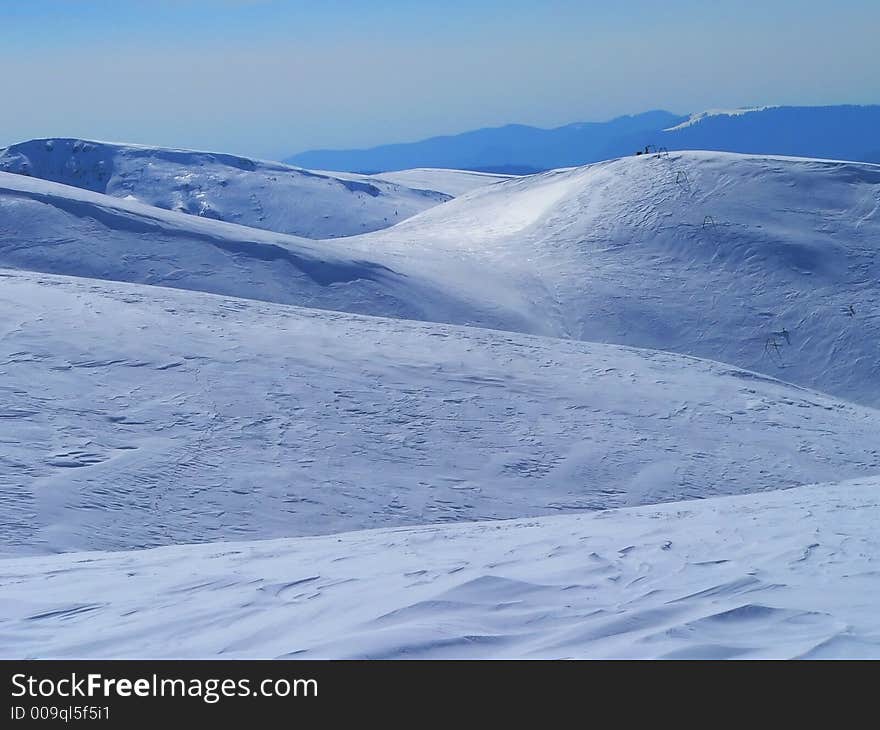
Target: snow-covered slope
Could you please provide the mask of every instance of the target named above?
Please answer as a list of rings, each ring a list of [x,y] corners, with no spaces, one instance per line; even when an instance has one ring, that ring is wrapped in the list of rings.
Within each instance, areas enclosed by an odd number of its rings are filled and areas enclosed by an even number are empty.
[[[880,340],[880,165],[692,152],[662,156],[635,157],[496,183],[474,191],[385,230],[332,242],[317,243],[169,212],[26,177],[0,173],[0,265],[44,271],[167,285],[328,309],[463,324],[669,350],[730,363],[872,405],[880,405],[880,358],[875,343]]]
[[[515,331],[668,350],[730,363],[871,405],[880,405],[880,356],[875,343],[880,341],[880,165],[693,152],[660,156],[642,156],[500,182],[476,190],[386,230],[321,244],[166,211],[17,175],[0,174],[0,266],[156,284],[358,313],[484,326]]]
[[[4,467],[0,472],[0,553],[134,548],[185,542],[305,535],[373,527],[526,516],[755,491],[880,473],[880,413],[723,365],[665,353],[303,309],[168,289],[5,271],[0,279],[0,434]]]
[[[122,198],[129,198],[161,208],[314,239],[331,238],[357,234],[384,228],[448,199],[447,195],[427,190],[415,190],[394,183],[362,176],[342,176],[313,172],[273,162],[259,161],[225,154],[179,150],[61,138],[32,140],[0,150],[0,171],[24,174]]]
[[[561,336],[670,350],[728,362],[867,403],[880,404],[880,196],[880,165],[700,152],[628,158],[503,182],[478,190],[386,230],[348,241],[367,250],[399,251],[429,262],[431,257],[459,260],[502,280],[526,302],[531,330]]]
[[[0,561],[0,655],[22,657],[268,657],[433,658],[520,657],[811,658],[880,656],[880,619],[877,612],[880,503],[880,481],[875,479],[759,494],[529,520],[374,531],[291,540],[170,547],[136,552],[72,554]]]
[[[432,168],[417,168],[415,169],[381,173],[372,177],[412,188],[434,190],[456,197],[488,185],[515,177],[513,176],[469,171]]]
[[[880,412],[879,316],[880,166],[688,152],[627,159],[488,184],[380,232],[322,242],[185,214],[33,177],[0,172],[0,650],[0,656],[831,656],[880,654],[880,627],[875,618]],[[241,172],[243,191],[264,171]],[[155,548],[134,553],[44,554]],[[278,537],[280,542],[218,544]],[[598,514],[545,516],[587,510]]]
[[[480,297],[473,296],[468,278],[474,276],[473,269],[442,260],[433,268],[381,251],[362,251],[341,242],[319,242],[183,214],[35,178],[0,172],[0,266],[43,272],[160,285],[298,305],[403,318],[475,323],[508,328],[517,318],[507,299],[518,300],[499,277],[495,295],[486,296],[492,277],[483,276]],[[514,329],[526,328],[521,320]]]

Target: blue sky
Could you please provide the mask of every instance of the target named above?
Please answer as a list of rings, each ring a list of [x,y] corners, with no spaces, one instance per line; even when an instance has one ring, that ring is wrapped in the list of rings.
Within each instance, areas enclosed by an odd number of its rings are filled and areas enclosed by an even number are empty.
[[[760,104],[880,103],[880,71],[876,35],[880,20],[878,0],[772,0],[711,3],[688,0],[595,2],[567,0],[445,0],[434,2],[315,0],[14,0],[0,4],[0,145],[38,136],[72,136],[218,150],[274,158],[311,148],[367,146],[514,122],[548,127],[658,108],[684,113],[708,108]]]

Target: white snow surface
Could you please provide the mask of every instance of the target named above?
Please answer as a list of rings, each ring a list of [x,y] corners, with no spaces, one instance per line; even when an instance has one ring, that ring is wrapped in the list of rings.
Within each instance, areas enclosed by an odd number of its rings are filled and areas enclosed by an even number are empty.
[[[429,168],[416,168],[414,169],[380,173],[371,177],[392,182],[410,188],[434,190],[456,197],[488,185],[515,178],[516,176],[462,170]]]
[[[166,209],[314,239],[330,238],[358,234],[386,227],[450,198],[443,193],[414,189],[380,179],[363,176],[317,173],[273,162],[256,160],[225,154],[61,138],[32,140],[0,150],[0,171],[25,174]]]
[[[2,408],[4,473],[0,511],[0,551],[7,554],[98,549],[128,549],[187,542],[308,535],[383,526],[506,518],[748,492],[879,473],[880,413],[724,365],[662,352],[295,308],[172,290],[6,271],[0,279]]]
[[[880,503],[880,480],[873,479],[766,493],[536,519],[370,531],[275,541],[168,547],[134,552],[84,553],[0,561],[3,608],[0,618],[0,654],[28,657],[539,658],[776,658],[877,657],[880,653],[880,619],[877,612]]]
[[[486,295],[492,276],[484,276],[479,298],[471,293],[477,279],[472,267],[454,261],[442,262],[432,270],[400,255],[351,247],[345,240],[320,242],[175,212],[35,178],[0,171],[0,266],[42,272],[173,287],[289,304],[410,319],[475,323],[498,328],[529,329],[528,322],[517,321],[516,306],[503,306],[507,298],[520,299],[498,276],[495,295]]]
[[[332,241],[314,242],[169,212],[18,175],[0,174],[0,266],[171,286],[342,311],[479,326],[543,335],[667,350],[725,362],[870,405],[880,405],[878,281],[880,276],[880,165],[700,152],[662,156],[641,156],[499,182],[471,192],[383,231]]]
[[[347,240],[350,245],[418,258],[423,272],[436,260],[463,261],[484,272],[484,284],[472,293],[494,298],[501,281],[510,292],[509,312],[528,320],[528,332],[674,351],[730,363],[872,405],[880,405],[880,357],[876,346],[880,333],[880,165],[708,152],[686,152],[635,157],[521,178],[480,189],[383,231]],[[511,320],[507,328],[522,329]]]
[[[878,656],[876,534],[880,417],[880,310],[880,165],[691,151],[638,157],[490,183],[381,231],[322,241],[187,214],[81,187],[0,171],[0,656],[636,656],[641,657]],[[236,167],[217,156],[186,165]],[[241,169],[243,191],[263,172]]]

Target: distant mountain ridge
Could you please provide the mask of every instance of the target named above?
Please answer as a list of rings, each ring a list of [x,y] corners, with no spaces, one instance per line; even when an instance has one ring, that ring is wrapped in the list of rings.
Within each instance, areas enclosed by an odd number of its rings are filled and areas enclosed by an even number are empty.
[[[424,167],[447,168],[518,174],[586,164],[630,154],[647,145],[682,150],[706,149],[739,153],[770,154],[880,162],[880,105],[811,106],[772,106],[703,112],[698,114],[682,115],[660,110],[616,118],[606,122],[575,123],[552,129],[544,129],[516,124],[470,131],[461,134],[435,137],[412,143],[384,145],[368,149],[307,151],[284,159],[286,163],[308,168],[373,173]]]
[[[634,116],[622,116],[607,122],[576,123],[550,130],[517,124],[471,131],[456,135],[435,137],[418,142],[386,145],[364,150],[321,150],[301,153],[286,159],[287,163],[308,168],[366,172],[379,172],[424,167],[441,167],[505,173],[521,173],[582,164],[614,156],[620,138],[641,137],[654,131],[686,121],[688,117],[664,111],[652,111]]]

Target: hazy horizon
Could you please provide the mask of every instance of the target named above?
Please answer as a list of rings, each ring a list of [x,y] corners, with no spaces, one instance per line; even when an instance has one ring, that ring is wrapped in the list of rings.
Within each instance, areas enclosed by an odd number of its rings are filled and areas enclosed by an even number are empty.
[[[871,104],[880,101],[874,32],[880,23],[878,3],[848,0],[831,8],[820,2],[741,3],[735,8],[706,7],[690,0],[667,4],[638,0],[619,8],[561,0],[544,3],[451,0],[440,6],[414,8],[400,0],[372,7],[350,0],[334,0],[315,8],[305,3],[252,0],[134,2],[34,0],[0,7],[0,60],[8,71],[0,81],[5,114],[0,115],[0,146],[36,137],[63,136],[223,151],[273,160],[309,149],[368,147],[515,123],[548,128],[583,121],[601,121],[658,108],[684,114],[708,109],[763,105]]]

